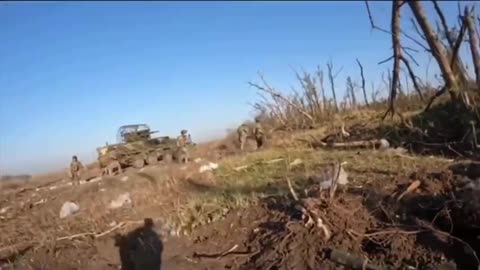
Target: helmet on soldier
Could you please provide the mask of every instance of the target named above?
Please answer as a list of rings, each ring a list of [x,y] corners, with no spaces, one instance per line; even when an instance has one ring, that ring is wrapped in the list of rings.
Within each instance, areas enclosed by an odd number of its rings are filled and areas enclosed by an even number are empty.
[[[183,129],[185,130],[181,130],[181,134],[183,135],[187,134],[187,130]]]

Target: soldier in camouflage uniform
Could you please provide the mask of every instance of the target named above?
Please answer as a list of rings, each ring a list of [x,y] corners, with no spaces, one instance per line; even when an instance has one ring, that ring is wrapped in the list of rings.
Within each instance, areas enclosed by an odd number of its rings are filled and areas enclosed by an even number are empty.
[[[265,134],[259,118],[257,117],[255,120],[254,135],[256,140],[257,145],[257,149],[259,149],[264,145],[265,141]]]
[[[74,184],[77,185],[80,183],[81,176],[80,171],[84,168],[83,164],[79,161],[78,160],[77,156],[73,156],[70,165],[70,177]]]
[[[238,141],[240,146],[240,150],[244,150],[245,143],[247,142],[248,132],[248,128],[246,124],[242,124],[237,130]]]
[[[187,130],[183,130],[182,129],[181,134],[177,139],[177,147],[178,159],[180,162],[187,163],[189,158],[188,155],[187,145],[188,145],[191,143],[191,139],[190,135],[187,135]]]

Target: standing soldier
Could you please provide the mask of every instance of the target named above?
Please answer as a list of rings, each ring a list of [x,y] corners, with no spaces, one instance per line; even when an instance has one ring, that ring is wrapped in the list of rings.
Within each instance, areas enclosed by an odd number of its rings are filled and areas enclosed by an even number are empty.
[[[80,183],[80,177],[81,179],[80,171],[84,168],[83,164],[79,161],[78,160],[77,156],[73,156],[70,165],[70,177],[73,182],[74,182],[74,185],[79,185]]]
[[[255,123],[254,134],[256,141],[257,145],[257,149],[259,149],[264,145],[265,141],[265,136],[264,131],[261,125],[259,116],[255,118]]]
[[[184,163],[188,162],[188,154],[187,145],[191,143],[190,141],[190,137],[191,136],[187,135],[187,130],[183,130],[182,129],[181,134],[177,139],[177,149],[178,157],[179,161],[180,161]]]
[[[247,140],[248,134],[248,128],[244,122],[237,130],[238,140],[240,146],[240,150],[244,151],[244,147]]]

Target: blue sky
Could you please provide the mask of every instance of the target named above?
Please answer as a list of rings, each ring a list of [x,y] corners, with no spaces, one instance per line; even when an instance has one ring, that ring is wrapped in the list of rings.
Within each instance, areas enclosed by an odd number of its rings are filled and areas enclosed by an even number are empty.
[[[357,57],[362,61],[368,80],[378,82],[380,74],[392,65],[377,66],[378,62],[391,56],[390,37],[384,33],[371,31],[363,1],[355,2],[215,2],[203,3],[181,2],[65,2],[22,3],[10,2],[0,3],[0,174],[15,173],[39,173],[67,166],[71,156],[75,154],[85,161],[92,161],[96,156],[95,148],[107,142],[114,142],[117,128],[124,124],[147,123],[162,134],[176,136],[182,128],[188,129],[195,140],[204,140],[217,136],[253,114],[248,102],[255,100],[255,91],[246,82],[257,80],[257,72],[261,71],[272,85],[287,90],[296,83],[291,67],[312,70],[318,65],[323,67],[330,58],[337,68],[344,66],[337,83],[341,92],[347,75],[358,79]],[[373,14],[378,24],[389,27],[390,2],[371,3]],[[456,3],[443,2],[448,20],[452,21],[457,12]],[[417,59],[425,66],[426,58],[421,53]],[[404,19],[407,31],[410,27],[408,13]]]

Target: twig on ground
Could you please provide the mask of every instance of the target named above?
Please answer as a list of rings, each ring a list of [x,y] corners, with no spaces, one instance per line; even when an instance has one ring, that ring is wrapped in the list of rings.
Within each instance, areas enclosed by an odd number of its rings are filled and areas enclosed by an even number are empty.
[[[397,229],[390,229],[392,230],[387,230],[379,231],[371,233],[359,233],[353,230],[348,230],[348,232],[356,236],[361,237],[371,237],[388,234],[403,234],[407,235],[416,234],[427,231],[428,230],[421,230],[409,231]]]
[[[234,168],[235,171],[240,171],[248,168],[255,165],[262,164],[272,164],[277,163],[284,160],[284,158],[276,158],[278,159],[274,159],[266,161],[258,161],[253,163],[240,166]]]
[[[335,194],[337,188],[338,180],[339,179],[342,168],[342,164],[343,163],[339,162],[335,165],[336,169],[334,172],[336,173],[334,178],[332,179],[332,183],[330,187],[329,198],[329,204],[332,204]]]
[[[413,192],[414,191],[421,186],[421,181],[417,180],[416,180],[412,182],[403,193],[401,193],[397,199],[397,201],[400,201],[403,197],[409,193]]]
[[[69,240],[70,240],[81,237],[88,236],[93,236],[94,238],[98,238],[106,235],[128,224],[129,223],[136,223],[136,221],[132,221],[128,222],[122,222],[111,228],[110,229],[100,233],[91,232],[83,233],[67,236],[57,238],[56,241]]]
[[[299,197],[298,196],[294,190],[290,180],[288,176],[286,178],[289,189],[291,194],[295,201],[299,201]]]
[[[461,239],[446,232],[439,230],[435,228],[430,224],[427,224],[427,223],[423,221],[419,221],[420,225],[420,227],[429,230],[433,233],[437,233],[438,234],[454,240],[460,243],[469,249],[477,264],[477,266],[480,266],[480,261],[476,253],[476,252],[468,243]]]

